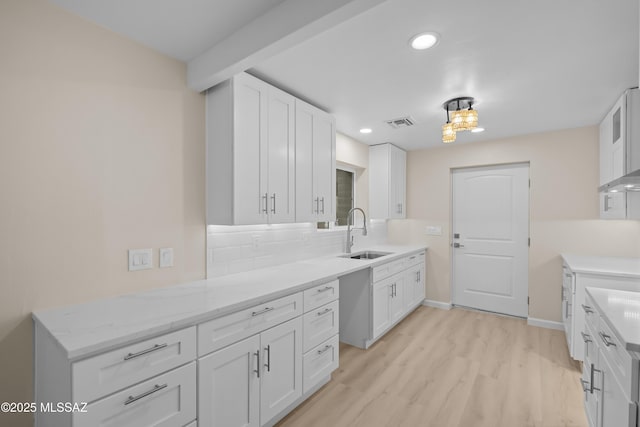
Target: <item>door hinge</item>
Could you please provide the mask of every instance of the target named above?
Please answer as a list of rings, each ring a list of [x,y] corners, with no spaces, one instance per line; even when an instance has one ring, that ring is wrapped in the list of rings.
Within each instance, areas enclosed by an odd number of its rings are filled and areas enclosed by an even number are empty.
[[[527,303],[529,306],[530,302],[530,297],[527,297]]]
[[[529,236],[528,241],[528,247],[532,246],[531,245],[531,240]]]

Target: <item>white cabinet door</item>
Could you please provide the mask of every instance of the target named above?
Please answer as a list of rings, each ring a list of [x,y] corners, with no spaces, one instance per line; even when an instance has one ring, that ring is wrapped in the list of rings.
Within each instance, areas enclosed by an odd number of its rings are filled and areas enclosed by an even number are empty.
[[[369,170],[370,202],[370,218],[406,218],[406,152],[395,146],[387,143],[370,147]]]
[[[267,119],[268,137],[268,148],[260,151],[268,172],[267,187],[268,197],[268,210],[269,222],[274,223],[294,222],[295,218],[295,137],[294,133],[295,125],[294,97],[271,86],[269,90]]]
[[[295,103],[296,115],[295,123],[296,147],[296,188],[295,192],[296,204],[296,222],[311,222],[335,220],[335,121],[331,115],[297,99]]]
[[[211,427],[238,427],[259,426],[260,369],[260,336],[256,335],[229,346],[200,359],[198,363],[198,419],[199,425]]]
[[[372,339],[375,339],[381,335],[391,324],[391,309],[390,302],[393,292],[394,276],[375,283],[372,286]]]
[[[313,139],[313,167],[314,191],[315,195],[318,199],[318,221],[336,221],[335,208],[335,193],[336,189],[335,180],[335,123],[333,117],[319,110],[314,116]]]
[[[401,318],[408,310],[405,309],[404,301],[405,285],[405,281],[403,275],[398,275],[391,277],[394,279],[392,285],[392,290],[391,297],[389,301],[390,307],[391,323],[394,323]]]
[[[390,196],[389,217],[395,219],[401,219],[406,217],[406,152],[392,145],[390,147],[390,173],[389,177],[390,181]]]
[[[265,83],[245,74],[241,74],[233,78],[233,102],[234,130],[232,143],[234,150],[233,160],[234,166],[233,170],[235,187],[233,196],[234,202],[234,224],[254,224],[267,222],[268,202],[268,192],[266,184],[268,178],[264,154],[267,149],[267,109],[268,87]],[[233,183],[208,183],[212,185],[230,185]]]
[[[425,296],[424,281],[424,272],[425,270],[423,262],[409,269],[405,272],[404,279],[404,287],[405,291],[404,298],[404,303],[405,311],[409,311],[409,310],[423,301]]]
[[[260,415],[261,425],[267,422],[302,396],[302,318],[299,317],[261,333],[262,372],[260,397],[261,395]]]
[[[599,425],[603,427],[636,427],[637,409],[635,403],[630,402],[623,389],[614,377],[612,368],[601,349],[599,355],[599,366],[601,371],[600,394],[601,404],[600,409],[601,413],[600,418],[601,423]]]

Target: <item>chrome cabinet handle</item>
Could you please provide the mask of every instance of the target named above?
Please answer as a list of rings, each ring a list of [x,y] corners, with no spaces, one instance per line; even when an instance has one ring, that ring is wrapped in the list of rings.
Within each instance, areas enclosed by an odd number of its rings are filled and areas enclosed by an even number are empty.
[[[166,343],[162,343],[164,344],[157,344],[150,348],[141,351],[136,353],[128,353],[124,358],[125,361],[153,352],[154,352],[163,348],[165,348],[169,345]]]
[[[253,353],[257,358],[257,363],[256,368],[253,372],[257,374],[257,378],[260,378],[260,351],[259,349],[254,353]]]
[[[569,301],[567,300],[565,300],[565,310],[566,316],[568,319],[569,315]]]
[[[333,348],[333,345],[325,345],[325,347],[324,348],[317,351],[318,356],[319,355],[324,353],[330,349]]]
[[[602,391],[598,388],[594,387],[594,382],[595,372],[601,373],[600,372],[602,371],[595,369],[595,367],[593,363],[591,364],[590,381],[591,379],[590,389],[590,393],[593,394],[594,390],[597,391]]]
[[[275,309],[275,307],[268,307],[264,309],[256,312],[252,312],[252,317],[258,316],[259,315],[264,314],[271,311]]]
[[[328,313],[332,311],[332,309],[330,308],[326,308],[325,310],[318,312],[317,311],[317,316],[321,316]]]
[[[610,197],[609,195],[605,195],[604,198],[604,211],[606,212],[610,209],[609,202]]]
[[[276,212],[276,193],[273,193],[272,197],[271,195],[272,205],[271,212],[275,214]]]
[[[323,197],[321,198],[322,208],[322,214],[326,213],[325,212],[325,198]]]
[[[268,346],[264,348],[265,353],[266,351],[267,359],[267,363],[265,364],[265,368],[266,366],[268,372],[270,372],[270,345],[266,345]]]
[[[464,248],[464,245],[463,245],[459,243],[455,242],[454,244],[453,242],[453,247],[456,248]]]
[[[334,288],[330,286],[326,286],[326,287],[317,290],[317,293],[320,293],[328,291],[333,289]]]
[[[590,391],[590,387],[588,382],[581,378],[580,377],[580,381],[582,385],[583,392],[585,392],[585,393]]]
[[[586,314],[587,313],[594,313],[594,310],[593,312],[592,307],[584,305],[585,304],[581,304],[582,307]]]
[[[320,201],[319,197],[315,198],[314,200],[316,207],[314,213],[319,214],[319,199]]]
[[[607,347],[608,347],[612,346],[617,347],[616,343],[613,342],[609,340],[612,337],[608,335],[603,333],[604,332],[599,332],[599,334],[602,340]]]
[[[592,342],[590,335],[586,334],[585,332],[581,332],[581,337],[582,335],[583,340],[585,343]]]
[[[570,273],[565,273],[565,276],[569,278],[572,278],[572,274]]]
[[[268,193],[265,193],[263,197],[262,195],[262,199],[264,199],[264,207],[262,210],[263,213],[268,213]]]
[[[167,387],[169,385],[165,383],[166,384],[158,385],[156,384],[152,389],[146,392],[140,394],[136,396],[129,396],[127,400],[124,403],[124,405],[128,405],[137,401],[141,399],[159,391]]]

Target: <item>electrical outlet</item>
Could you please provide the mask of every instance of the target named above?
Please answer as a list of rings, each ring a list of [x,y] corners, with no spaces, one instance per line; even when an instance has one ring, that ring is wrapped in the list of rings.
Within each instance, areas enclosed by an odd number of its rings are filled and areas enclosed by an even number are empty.
[[[252,238],[252,244],[254,249],[260,247],[262,239],[260,235],[253,235]]]
[[[135,271],[147,269],[151,269],[153,260],[152,253],[152,249],[132,249],[128,251],[128,259],[129,271]]]
[[[159,266],[160,268],[173,267],[173,248],[160,248],[159,253],[159,259],[160,257]]]

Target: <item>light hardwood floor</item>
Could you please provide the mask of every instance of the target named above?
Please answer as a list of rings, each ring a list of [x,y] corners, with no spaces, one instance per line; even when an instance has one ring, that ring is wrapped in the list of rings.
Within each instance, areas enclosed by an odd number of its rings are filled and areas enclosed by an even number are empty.
[[[277,427],[347,427],[405,426],[410,427],[466,427],[587,426],[582,403],[582,391],[579,384],[580,366],[569,357],[563,332],[528,326],[524,320],[456,308],[449,311],[426,307],[420,307],[369,349],[363,350],[344,344],[340,348],[340,367],[333,375],[333,380],[279,423]]]

